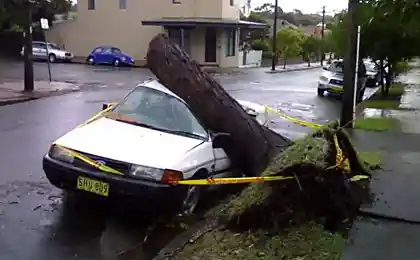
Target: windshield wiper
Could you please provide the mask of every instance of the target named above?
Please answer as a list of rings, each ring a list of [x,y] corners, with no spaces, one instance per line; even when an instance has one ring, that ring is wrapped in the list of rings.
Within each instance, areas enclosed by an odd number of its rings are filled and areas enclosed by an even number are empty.
[[[168,132],[174,134],[183,136],[188,137],[204,139],[206,138],[202,136],[197,134],[185,131],[177,130],[165,130]]]
[[[155,127],[154,126],[143,123],[142,123],[135,121],[125,120],[121,119],[113,118],[114,120],[125,123],[131,124],[137,126],[139,126],[155,130],[163,131],[167,131],[166,130],[161,128]]]

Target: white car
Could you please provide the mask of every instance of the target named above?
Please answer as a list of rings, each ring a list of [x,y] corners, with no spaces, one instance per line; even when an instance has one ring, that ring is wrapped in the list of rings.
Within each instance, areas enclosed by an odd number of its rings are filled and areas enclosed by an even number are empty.
[[[33,58],[37,60],[47,60],[52,63],[58,61],[66,61],[71,62],[74,58],[74,54],[68,51],[64,50],[60,48],[56,45],[52,43],[39,41],[33,41],[32,44],[32,48]],[[20,53],[22,57],[23,55],[24,57],[24,46],[23,46]],[[48,49],[47,51],[47,47],[48,45]]]
[[[101,195],[106,197],[113,194],[123,194],[141,197],[151,200],[165,200],[178,208],[182,214],[192,214],[199,200],[202,186],[171,185],[170,182],[174,180],[232,176],[231,162],[224,151],[218,144],[226,135],[219,133],[213,133],[204,127],[182,99],[166,88],[156,80],[149,80],[137,86],[127,94],[121,102],[112,105],[104,104],[104,113],[69,132],[54,142],[43,160],[43,169],[48,179],[54,186],[68,190],[76,189]],[[243,108],[261,124],[265,125],[268,121],[265,107],[254,103],[239,101]]]
[[[337,60],[328,65],[323,67],[323,71],[321,75],[318,80],[318,85],[317,92],[318,96],[324,96],[324,93],[327,92],[331,94],[341,95],[343,93],[344,77],[344,62],[341,60]],[[364,63],[360,62],[359,72],[361,68],[365,73],[364,74],[360,73],[358,80],[358,89],[356,98],[358,102],[362,101],[366,87],[366,69]]]

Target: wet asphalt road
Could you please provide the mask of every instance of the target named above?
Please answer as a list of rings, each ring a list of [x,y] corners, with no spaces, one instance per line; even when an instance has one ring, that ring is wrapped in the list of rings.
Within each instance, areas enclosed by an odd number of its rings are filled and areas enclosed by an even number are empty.
[[[0,174],[0,260],[39,259],[47,260],[58,259],[149,259],[171,236],[173,232],[168,229],[156,238],[161,243],[139,246],[147,234],[152,213],[143,211],[138,207],[111,204],[102,202],[80,201],[73,199],[68,202],[61,192],[48,184],[41,167],[41,159],[53,141],[100,110],[102,103],[117,100],[138,83],[153,76],[145,69],[116,69],[105,67],[96,68],[72,64],[53,64],[53,80],[81,83],[88,87],[76,93],[7,106],[0,107],[0,142],[2,146],[0,153],[0,163],[2,170]],[[264,104],[277,108],[291,116],[310,121],[322,122],[338,117],[340,108],[338,100],[331,98],[320,98],[316,96],[316,80],[321,71],[317,69],[279,74],[266,74],[263,69],[257,69],[243,75],[223,75],[217,77],[230,94],[237,98]],[[294,139],[311,130],[295,125],[277,117],[273,117],[272,127]],[[2,68],[0,76],[3,80],[22,80],[22,64],[14,63]],[[37,80],[49,79],[45,64],[37,64],[35,71]],[[120,252],[131,248],[138,258],[132,255],[117,257]]]

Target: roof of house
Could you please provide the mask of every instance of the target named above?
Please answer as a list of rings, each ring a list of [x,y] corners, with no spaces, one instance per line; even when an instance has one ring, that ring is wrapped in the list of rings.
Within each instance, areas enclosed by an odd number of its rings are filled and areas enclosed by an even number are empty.
[[[182,27],[208,26],[227,27],[236,28],[240,27],[243,28],[258,29],[262,29],[268,27],[268,25],[263,23],[259,23],[240,20],[227,19],[215,18],[198,18],[190,17],[192,18],[174,17],[164,17],[162,18],[147,20],[142,21],[142,25],[156,25],[170,27]]]

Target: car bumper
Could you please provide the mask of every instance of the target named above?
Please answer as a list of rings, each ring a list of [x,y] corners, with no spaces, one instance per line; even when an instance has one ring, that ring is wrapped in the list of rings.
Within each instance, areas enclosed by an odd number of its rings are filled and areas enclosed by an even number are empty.
[[[342,94],[343,92],[343,86],[336,85],[325,83],[318,83],[318,89],[322,89],[327,91],[331,93],[338,94]]]
[[[53,159],[46,154],[43,159],[43,169],[49,182],[56,187],[64,189],[77,189],[77,181],[79,176],[101,181],[109,184],[109,196],[117,196],[121,195],[139,198],[145,200],[145,202],[150,201],[180,202],[185,195],[186,186],[174,186],[150,181],[138,180],[106,173],[79,168]]]
[[[61,56],[56,58],[59,60],[64,61],[72,61],[74,58],[74,56]]]

